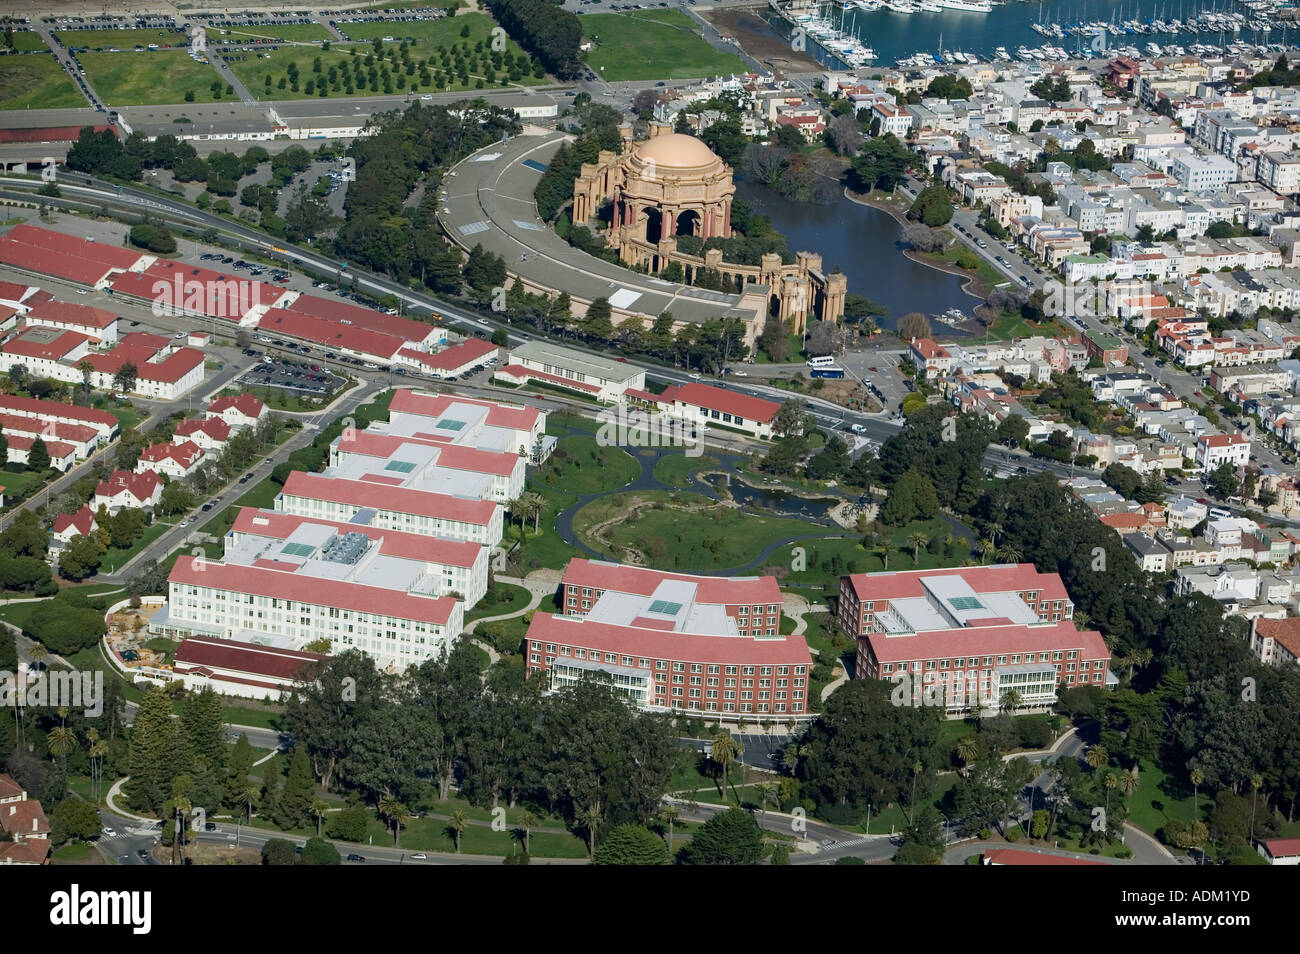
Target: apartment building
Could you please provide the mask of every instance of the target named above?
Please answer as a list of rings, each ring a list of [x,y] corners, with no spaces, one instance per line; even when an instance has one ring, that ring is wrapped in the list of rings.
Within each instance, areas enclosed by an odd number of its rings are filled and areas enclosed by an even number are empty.
[[[718,717],[799,718],[807,714],[811,657],[803,637],[781,635],[782,597],[774,577],[723,578],[672,573],[600,561],[574,559],[567,567],[559,588],[563,614],[535,613],[525,638],[529,676],[544,676],[553,689],[590,677],[608,681],[643,708],[659,711],[714,714]]]
[[[894,679],[911,678],[916,687],[941,691],[949,714],[969,711],[990,701],[994,707],[1013,689],[1023,708],[1044,708],[1054,704],[1059,687],[1108,684],[1109,653],[1099,632],[1078,630],[1072,622],[1073,606],[1058,574],[1041,574],[1030,564],[1006,564],[989,566],[844,575],[841,580],[837,619],[841,629],[858,640],[857,678]]]

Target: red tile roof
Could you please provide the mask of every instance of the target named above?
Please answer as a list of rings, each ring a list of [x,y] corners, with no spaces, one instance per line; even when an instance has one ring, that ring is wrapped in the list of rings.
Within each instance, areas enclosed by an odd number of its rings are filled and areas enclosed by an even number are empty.
[[[50,458],[54,461],[62,460],[74,454],[76,449],[73,445],[58,440],[46,440],[42,438],[34,438],[19,434],[6,434],[10,449],[26,452],[30,451],[37,439],[43,440]]]
[[[118,317],[116,313],[92,306],[52,300],[32,309],[28,314],[29,318],[51,322],[103,329],[117,321]]]
[[[292,336],[324,345],[390,361],[405,347],[406,341],[402,338],[282,308],[270,308],[259,321],[258,326],[262,331]]]
[[[176,667],[204,667],[286,680],[299,676],[307,668],[329,657],[324,654],[292,650],[212,637],[194,636],[182,640],[175,653]]]
[[[6,433],[21,433],[44,436],[75,443],[86,443],[94,441],[99,432],[93,427],[57,421],[47,422],[29,416],[0,412],[0,427]]]
[[[112,266],[73,255],[51,255],[48,250],[18,242],[6,238],[0,241],[0,262],[22,269],[64,279],[79,284],[91,286],[96,285],[112,270]]]
[[[220,414],[228,408],[233,407],[242,415],[249,418],[259,418],[265,408],[264,403],[254,395],[247,393],[236,395],[221,396],[212,400],[208,406],[208,412],[215,414]]]
[[[537,611],[526,633],[526,639],[598,649],[641,658],[675,660],[703,663],[726,663],[770,665],[809,665],[811,661],[806,642],[802,636],[791,635],[778,639],[699,635],[601,623],[577,617],[568,617]]]
[[[118,419],[110,413],[96,409],[57,402],[9,395],[0,395],[0,409],[31,416],[45,416],[56,418],[78,420],[101,429],[118,429]]]
[[[38,286],[34,286],[21,282],[0,281],[0,301],[9,301],[22,304],[30,307],[53,300],[52,296],[40,290]]]
[[[0,843],[0,865],[12,864],[45,865],[51,850],[51,844],[49,838],[33,838],[23,842],[6,842]]]
[[[339,438],[338,451],[347,454],[356,454],[388,460],[405,442],[439,447],[435,461],[437,466],[477,473],[507,476],[513,474],[521,459],[517,453],[482,450],[476,448],[430,440],[418,435],[409,437],[358,430],[346,432]]]
[[[1290,617],[1281,619],[1273,619],[1259,618],[1256,623],[1256,634],[1261,637],[1272,638],[1294,656],[1300,657],[1300,617]]]
[[[0,349],[4,354],[50,361],[58,361],[63,359],[75,350],[95,340],[79,332],[71,331],[63,331],[51,340],[38,340],[38,336],[30,334],[38,329],[25,329],[19,335],[5,343]],[[41,331],[49,331],[53,329],[39,329]]]
[[[113,497],[125,490],[136,500],[142,502],[151,499],[155,491],[162,486],[162,479],[156,471],[148,470],[138,473],[115,469],[106,480],[98,483],[95,490],[95,497]]]
[[[402,354],[418,361],[432,370],[447,372],[455,370],[473,362],[482,360],[500,350],[498,346],[488,341],[475,338],[471,338],[452,346],[436,354],[430,354],[412,349],[404,349]]]
[[[1300,855],[1300,838],[1287,838],[1285,839],[1270,839],[1262,842],[1269,854],[1274,858],[1285,857],[1292,857]]]
[[[180,443],[162,443],[149,446],[141,453],[139,461],[150,463],[158,463],[169,459],[174,461],[183,468],[187,468],[204,455],[204,451],[191,441],[184,441]]]
[[[537,408],[526,406],[506,406],[493,402],[443,394],[433,394],[398,388],[390,404],[390,411],[429,417],[438,417],[445,414],[453,404],[464,404],[487,408],[486,424],[493,427],[528,431],[535,426],[540,413]]]
[[[309,295],[301,295],[287,306],[287,310],[381,334],[398,338],[405,342],[423,343],[432,336],[439,339],[442,335],[441,330],[427,323],[335,300]]]
[[[341,533],[353,532],[364,534],[373,540],[381,541],[380,553],[393,557],[470,568],[474,565],[482,549],[481,544],[386,529],[244,507],[239,510],[232,528],[234,532],[273,539],[286,539],[301,525],[325,526]]]
[[[318,578],[285,570],[270,569],[207,561],[182,556],[174,565],[168,581],[274,598],[445,625],[450,620],[457,601],[450,597],[427,597],[374,586],[327,578]]]
[[[231,431],[230,427],[221,417],[199,418],[195,417],[183,422],[175,429],[173,441],[176,442],[176,437],[184,438],[199,432],[203,433],[210,439],[216,442],[224,442],[229,439]]]
[[[0,129],[0,143],[39,143],[74,142],[80,137],[81,126],[48,126],[46,127]],[[115,127],[104,125],[97,125],[92,127],[96,135],[108,129],[117,137]]]
[[[25,796],[25,790],[9,775],[4,773],[0,773],[0,800],[15,798],[19,798]]]
[[[286,495],[423,516],[475,525],[488,526],[498,505],[489,501],[479,501],[409,488],[383,487],[362,481],[327,477],[317,474],[295,471],[290,474],[281,492]]]
[[[780,404],[767,400],[738,393],[708,385],[694,383],[668,388],[659,396],[659,400],[666,403],[681,402],[688,405],[731,414],[752,421],[769,424],[780,409]]]
[[[56,517],[52,528],[56,534],[61,534],[71,528],[81,535],[87,535],[92,531],[95,521],[95,514],[88,505],[83,505],[75,514],[61,514]]]
[[[1249,443],[1248,439],[1242,435],[1238,434],[1209,434],[1198,437],[1198,443],[1202,443],[1209,447],[1224,447],[1245,444]]]
[[[593,393],[597,393],[601,390],[599,386],[594,385],[557,375],[536,370],[520,364],[508,364],[497,369],[494,376],[501,375],[506,375],[521,381],[536,380],[541,381],[565,388]]]
[[[11,833],[17,838],[29,837],[33,835],[46,834],[50,833],[50,827],[39,801],[28,799],[23,801],[0,804],[0,831]]]
[[[127,269],[135,265],[146,253],[130,250],[113,244],[99,242],[25,224],[21,224],[12,228],[6,235],[7,239],[63,255],[75,256],[116,268]]]
[[[1050,573],[1039,573],[1032,563],[1021,563],[928,570],[912,570],[846,575],[859,599],[873,600],[921,597],[927,595],[920,579],[938,576],[959,576],[977,593],[1016,592],[1038,591],[1040,600],[1065,600],[1069,598],[1059,575]]]
[[[1079,650],[1083,660],[1109,659],[1110,655],[1100,634],[1095,631],[1079,631],[1070,620],[1048,625],[983,626],[930,631],[911,635],[889,636],[883,633],[864,634],[876,659],[882,663],[962,656],[960,657],[1031,652]]]
[[[783,599],[776,578],[767,576],[732,578],[672,573],[641,567],[593,561],[583,558],[575,558],[569,561],[562,579],[562,585],[574,585],[610,591],[648,596],[665,580],[695,583],[698,601],[707,604],[725,604],[738,605],[751,604],[782,605]]]

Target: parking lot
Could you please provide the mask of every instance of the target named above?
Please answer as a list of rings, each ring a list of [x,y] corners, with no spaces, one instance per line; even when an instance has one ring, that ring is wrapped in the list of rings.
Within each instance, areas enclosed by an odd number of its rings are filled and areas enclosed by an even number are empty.
[[[346,383],[346,379],[330,371],[324,365],[307,361],[299,362],[276,356],[264,354],[257,347],[244,350],[246,356],[260,359],[258,364],[246,371],[240,378],[240,382],[248,386],[269,387],[315,395],[325,395],[333,392]]]

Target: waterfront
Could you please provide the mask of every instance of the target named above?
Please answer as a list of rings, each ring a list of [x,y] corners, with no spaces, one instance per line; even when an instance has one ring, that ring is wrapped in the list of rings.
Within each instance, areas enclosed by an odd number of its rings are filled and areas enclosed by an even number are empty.
[[[958,51],[993,61],[997,47],[1004,47],[1012,58],[1019,47],[1038,48],[1047,43],[1079,58],[1101,55],[1091,48],[1092,36],[1044,37],[1032,27],[1038,23],[1076,24],[1098,21],[1119,24],[1133,19],[1145,24],[1157,19],[1184,20],[1208,11],[1247,12],[1240,4],[1159,2],[1134,3],[1109,0],[1055,0],[1046,3],[1010,2],[995,6],[989,14],[946,9],[899,14],[885,9],[870,11],[823,5],[821,11],[838,28],[853,34],[876,53],[874,65],[884,67],[921,52]],[[1174,43],[1185,47],[1195,43],[1223,45],[1235,42],[1290,45],[1300,41],[1300,28],[1274,23],[1269,33],[1245,27],[1236,33],[1230,30],[1117,35],[1106,38],[1107,50],[1130,45],[1142,50],[1151,42],[1163,47]]]
[[[936,315],[955,307],[969,314],[980,300],[962,291],[963,278],[908,259],[901,245],[901,225],[887,212],[842,198],[827,206],[789,201],[764,187],[738,182],[736,193],[758,212],[769,217],[778,231],[787,237],[790,249],[821,253],[826,271],[839,267],[847,276],[849,293],[860,294],[890,309],[880,325],[893,330],[901,316],[913,310]]]

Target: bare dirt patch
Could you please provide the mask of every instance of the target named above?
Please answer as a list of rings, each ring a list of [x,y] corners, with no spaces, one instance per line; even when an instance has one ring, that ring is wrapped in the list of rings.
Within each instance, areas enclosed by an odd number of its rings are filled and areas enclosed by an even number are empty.
[[[745,53],[776,70],[801,72],[820,71],[825,68],[807,54],[793,51],[788,40],[780,35],[773,27],[751,12],[737,9],[715,9],[699,14],[706,20],[723,36],[729,35],[735,38]]]

